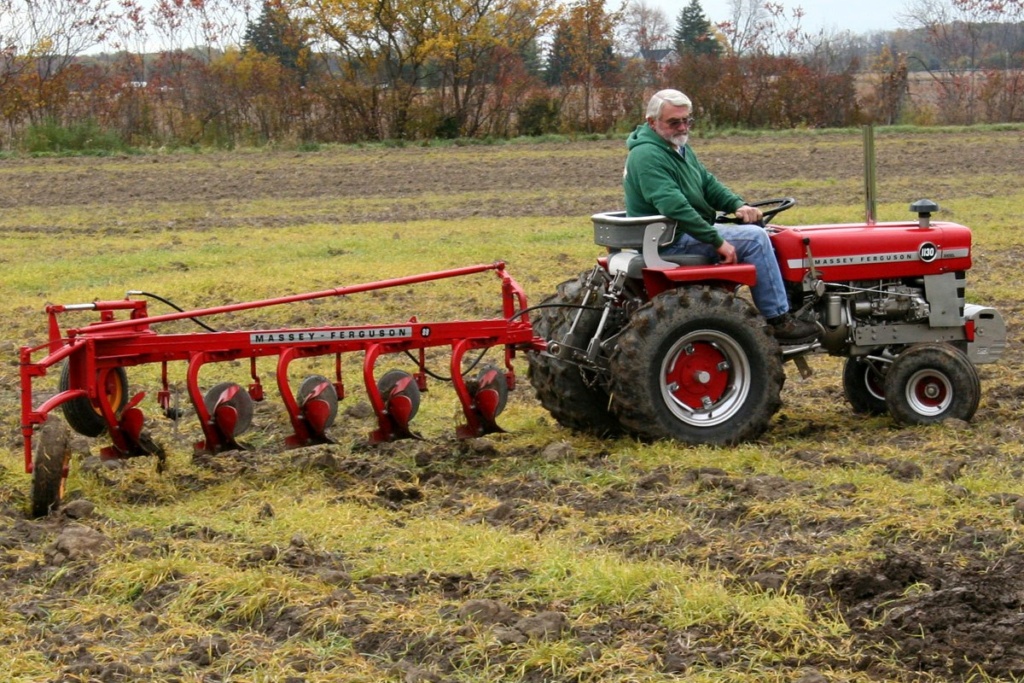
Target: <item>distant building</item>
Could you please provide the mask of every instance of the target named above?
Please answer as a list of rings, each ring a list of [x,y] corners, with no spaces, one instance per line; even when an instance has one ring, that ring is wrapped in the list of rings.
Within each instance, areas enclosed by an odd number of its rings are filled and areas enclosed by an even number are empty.
[[[669,49],[656,49],[640,50],[635,57],[655,66],[662,70],[677,63],[679,59],[679,56],[675,49],[667,48]]]

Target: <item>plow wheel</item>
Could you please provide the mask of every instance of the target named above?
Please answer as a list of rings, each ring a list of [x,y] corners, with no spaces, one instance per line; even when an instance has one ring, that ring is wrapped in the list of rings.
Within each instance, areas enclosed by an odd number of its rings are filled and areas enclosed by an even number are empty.
[[[320,439],[324,439],[326,430],[334,424],[338,410],[338,396],[335,387],[327,378],[320,375],[313,375],[304,379],[299,388],[297,395],[297,403],[310,430]]]
[[[887,365],[881,361],[874,361],[861,357],[851,357],[846,359],[843,371],[843,384],[845,396],[856,414],[881,415],[886,413],[888,409],[886,404],[884,384],[885,380],[884,372]]]
[[[950,345],[941,343],[916,344],[896,357],[885,377],[885,396],[889,411],[897,422],[907,424],[934,424],[949,417],[967,421],[972,418],[980,402],[980,379],[974,366],[963,352]]]
[[[622,424],[646,439],[672,439],[691,444],[729,445],[754,438],[766,429],[770,420],[781,405],[780,393],[785,378],[778,345],[767,333],[754,306],[719,288],[697,287],[664,292],[638,311],[621,335],[611,360],[613,407]]]
[[[51,417],[43,424],[33,460],[31,495],[31,513],[33,517],[45,516],[58,507],[63,499],[70,460],[69,435],[67,427],[55,418]]]
[[[106,431],[107,424],[101,412],[88,397],[79,397],[63,404],[61,408],[68,425],[76,432],[86,437],[97,437]],[[128,378],[124,368],[116,367],[106,372],[103,388],[107,399],[116,415],[122,410],[128,401]],[[59,381],[59,390],[64,391],[70,388],[71,381],[69,364],[64,363]]]
[[[620,431],[619,420],[609,410],[609,394],[596,372],[558,358],[536,352],[528,352],[528,378],[541,404],[559,424],[568,428],[601,436],[613,435]],[[558,286],[556,294],[542,302],[546,307],[538,309],[534,326],[535,333],[546,340],[585,349],[599,324],[601,311],[570,308],[581,304],[585,295],[584,280],[590,273],[586,273],[578,278],[564,282]],[[582,314],[572,335],[568,334],[578,313]],[[593,305],[600,306],[600,300]]]
[[[248,430],[251,425],[254,410],[252,399],[246,390],[236,383],[232,382],[223,382],[214,386],[205,394],[204,404],[219,432],[229,441],[233,443],[234,438]]]
[[[408,425],[417,413],[420,404],[421,394],[415,379],[410,373],[398,370],[392,370],[385,373],[377,382],[377,388],[384,402],[385,409],[397,432],[403,436],[412,436]]]

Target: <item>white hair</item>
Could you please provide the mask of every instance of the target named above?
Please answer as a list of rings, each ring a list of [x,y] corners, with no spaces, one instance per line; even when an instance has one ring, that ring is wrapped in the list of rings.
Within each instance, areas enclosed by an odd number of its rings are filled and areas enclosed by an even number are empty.
[[[654,94],[649,101],[647,106],[646,115],[647,119],[658,119],[661,113],[664,103],[668,103],[674,106],[692,108],[691,100],[682,92],[674,89],[664,89]]]

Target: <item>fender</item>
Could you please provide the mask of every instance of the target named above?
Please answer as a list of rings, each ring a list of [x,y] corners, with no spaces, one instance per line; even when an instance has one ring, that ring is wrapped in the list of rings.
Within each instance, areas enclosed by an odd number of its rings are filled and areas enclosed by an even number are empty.
[[[665,270],[654,268],[642,268],[641,275],[648,297],[652,298],[669,289],[677,288],[679,283],[697,282],[712,286],[732,289],[742,285],[752,286],[756,284],[756,269],[754,265],[747,263],[742,264],[678,266]],[[605,256],[596,260],[606,272],[609,268],[609,259]]]
[[[727,289],[733,289],[742,285],[753,287],[756,283],[756,269],[753,264],[742,263],[738,264],[701,266],[686,266],[665,270],[644,269],[642,273],[645,286],[650,296],[653,297],[668,289],[677,288],[679,283],[698,282]]]

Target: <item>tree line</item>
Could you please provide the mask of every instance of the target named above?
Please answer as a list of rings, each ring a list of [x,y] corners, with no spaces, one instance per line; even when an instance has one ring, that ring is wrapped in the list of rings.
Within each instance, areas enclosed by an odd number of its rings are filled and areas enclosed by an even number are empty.
[[[702,126],[713,128],[844,127],[868,122],[963,123],[1024,119],[1024,29],[1024,0],[917,0],[902,30],[864,36],[803,30],[803,11],[760,0],[732,0],[726,20],[712,23],[697,0],[690,0],[673,22],[647,0],[633,0],[617,10],[603,0],[263,0],[159,0],[145,5],[133,0],[0,0],[0,149],[53,145],[122,144],[132,146],[347,142],[615,132],[627,130],[641,120],[644,98],[654,89],[673,86],[692,94]]]

